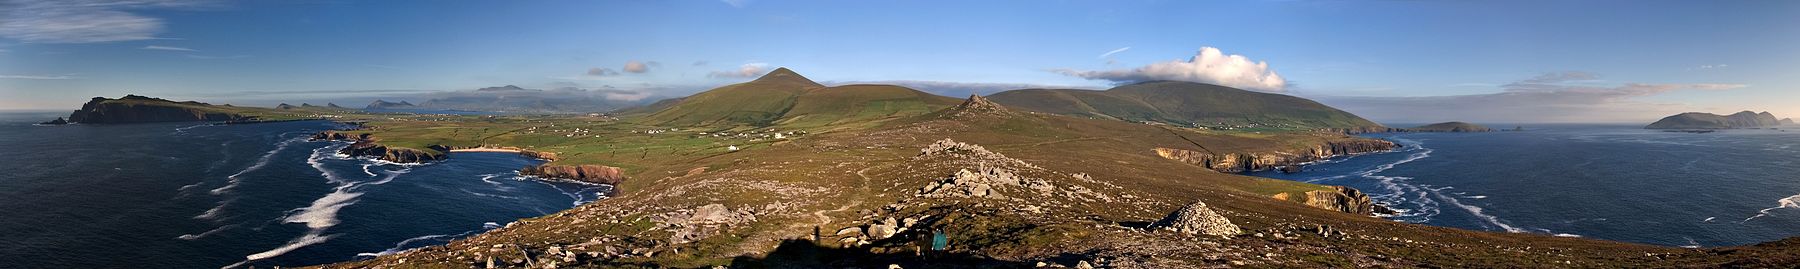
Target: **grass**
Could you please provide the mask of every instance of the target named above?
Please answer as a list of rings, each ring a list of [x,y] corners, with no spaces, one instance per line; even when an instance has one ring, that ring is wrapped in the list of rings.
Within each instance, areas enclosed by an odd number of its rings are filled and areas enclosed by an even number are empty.
[[[1039,89],[1007,91],[989,97],[994,101],[1010,107],[1055,114],[1094,118],[1108,118],[1141,122],[1159,122],[1182,126],[1202,126],[1221,129],[1247,129],[1255,131],[1285,131],[1336,128],[1372,127],[1380,125],[1346,112],[1305,99],[1286,95],[1254,92],[1214,85],[1186,82],[1159,81],[1126,85],[1103,91],[1060,89]]]

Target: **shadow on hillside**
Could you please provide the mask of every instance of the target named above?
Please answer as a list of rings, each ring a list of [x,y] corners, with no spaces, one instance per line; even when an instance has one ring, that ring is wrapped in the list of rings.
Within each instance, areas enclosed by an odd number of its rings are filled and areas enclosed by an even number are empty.
[[[739,257],[733,260],[731,268],[886,268],[891,264],[897,264],[904,268],[1031,268],[1027,264],[965,254],[941,253],[927,253],[921,256],[910,251],[888,254],[872,253],[862,248],[833,248],[820,246],[806,240],[786,240],[764,258],[746,257]]]

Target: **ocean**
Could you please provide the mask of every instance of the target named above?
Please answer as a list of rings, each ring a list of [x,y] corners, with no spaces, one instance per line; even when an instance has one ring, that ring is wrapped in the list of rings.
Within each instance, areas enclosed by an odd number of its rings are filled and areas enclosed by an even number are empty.
[[[352,260],[446,242],[496,228],[521,218],[542,216],[602,198],[611,186],[541,180],[517,176],[515,169],[543,162],[508,153],[453,153],[447,161],[418,165],[397,164],[334,154],[348,143],[307,141],[308,134],[343,126],[328,121],[313,121],[217,126],[194,123],[40,126],[31,123],[66,116],[66,112],[4,112],[0,114],[0,224],[0,268],[195,268],[299,266]]]
[[[1300,173],[1256,172],[1251,175],[1359,188],[1379,202],[1402,212],[1386,218],[1398,221],[1479,230],[1528,233],[1591,238],[1679,247],[1704,247],[1746,245],[1800,235],[1800,195],[1800,130],[1742,129],[1699,134],[1645,130],[1639,125],[1524,125],[1526,131],[1478,133],[1393,133],[1365,135],[1398,143],[1405,147],[1393,151],[1329,159],[1306,167]]]

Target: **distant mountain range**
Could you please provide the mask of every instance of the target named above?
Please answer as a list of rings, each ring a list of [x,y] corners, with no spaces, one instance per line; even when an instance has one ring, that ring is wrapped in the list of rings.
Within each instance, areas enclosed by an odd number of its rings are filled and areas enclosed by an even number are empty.
[[[1723,129],[1772,127],[1787,124],[1795,124],[1791,118],[1779,119],[1774,115],[1768,112],[1741,111],[1730,115],[1722,115],[1699,112],[1689,112],[1666,117],[1646,126],[1645,129]]]
[[[1227,129],[1258,128],[1296,130],[1334,129],[1387,129],[1381,125],[1349,113],[1302,98],[1285,95],[1255,92],[1215,85],[1188,82],[1156,81],[1122,86],[1103,91],[1066,89],[1030,89],[1006,91],[987,96],[992,102],[1025,111],[1083,117]],[[817,126],[895,118],[926,113],[959,104],[960,99],[940,96],[900,86],[867,84],[826,87],[786,68],[779,68],[751,82],[728,85],[682,98],[664,100],[645,106],[622,110],[620,114],[647,114],[646,123],[670,125],[702,125],[726,123],[756,125]]]
[[[390,102],[383,100],[379,100],[379,99],[364,107],[364,109],[413,109],[418,107],[406,101],[394,102]]]

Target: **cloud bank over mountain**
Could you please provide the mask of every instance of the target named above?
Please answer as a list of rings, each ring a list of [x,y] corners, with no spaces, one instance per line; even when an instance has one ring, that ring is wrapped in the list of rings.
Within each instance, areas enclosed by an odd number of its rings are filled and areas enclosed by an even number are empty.
[[[1105,80],[1123,84],[1143,81],[1162,80],[1188,81],[1220,85],[1243,89],[1276,92],[1285,91],[1287,84],[1286,80],[1270,68],[1266,62],[1255,61],[1243,55],[1227,54],[1214,47],[1202,47],[1195,55],[1186,60],[1177,60],[1155,63],[1136,68],[1098,71],[1089,70],[1057,69],[1052,71],[1061,74],[1095,80]],[[1126,48],[1103,54],[1102,58],[1127,49]]]

